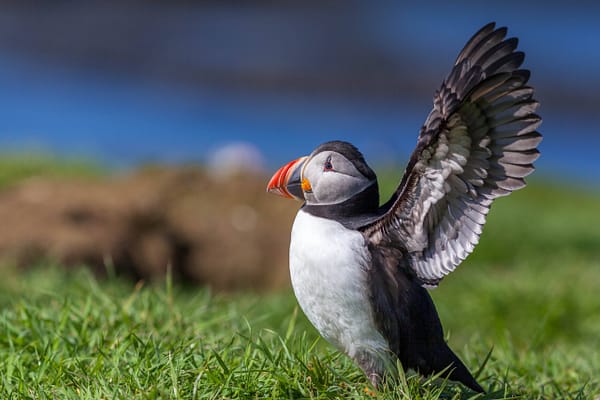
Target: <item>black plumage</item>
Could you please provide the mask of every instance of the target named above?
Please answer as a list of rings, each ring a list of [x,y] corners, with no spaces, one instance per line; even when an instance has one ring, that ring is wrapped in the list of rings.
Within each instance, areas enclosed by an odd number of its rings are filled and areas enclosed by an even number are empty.
[[[369,274],[369,292],[377,327],[389,343],[390,349],[398,358],[405,369],[412,369],[424,375],[429,375],[446,370],[446,375],[449,379],[458,381],[476,392],[484,392],[483,388],[478,384],[462,361],[456,356],[445,342],[441,323],[433,302],[428,292],[414,275],[410,274],[402,264],[408,262],[401,251],[391,247],[369,246],[372,259],[371,270]]]

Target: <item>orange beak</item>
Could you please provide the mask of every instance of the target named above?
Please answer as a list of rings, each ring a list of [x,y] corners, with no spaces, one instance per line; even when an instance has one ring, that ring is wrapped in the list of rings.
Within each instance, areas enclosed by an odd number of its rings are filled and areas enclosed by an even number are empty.
[[[267,192],[275,194],[286,198],[295,199],[303,201],[304,197],[301,185],[301,171],[305,161],[308,157],[305,156],[297,159],[286,164],[275,173],[270,180],[267,186]]]

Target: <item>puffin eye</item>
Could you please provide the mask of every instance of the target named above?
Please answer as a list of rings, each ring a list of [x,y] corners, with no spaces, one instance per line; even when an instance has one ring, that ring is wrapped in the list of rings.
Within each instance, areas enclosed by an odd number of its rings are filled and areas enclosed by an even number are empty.
[[[331,157],[328,157],[324,164],[323,170],[325,171],[329,171],[333,170],[333,166],[331,162]]]

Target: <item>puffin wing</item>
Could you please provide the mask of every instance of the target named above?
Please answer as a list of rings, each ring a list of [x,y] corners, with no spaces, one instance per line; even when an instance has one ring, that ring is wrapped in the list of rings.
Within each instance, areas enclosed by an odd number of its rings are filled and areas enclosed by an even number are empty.
[[[372,246],[390,247],[401,251],[408,265],[424,285],[434,286],[472,252],[479,239],[488,212],[493,200],[525,186],[524,177],[534,171],[533,162],[540,156],[537,147],[543,137],[536,131],[542,119],[534,113],[539,103],[533,99],[533,89],[527,85],[529,71],[519,68],[524,59],[524,53],[515,50],[518,42],[516,38],[505,39],[506,28],[495,29],[495,23],[489,23],[471,38],[459,55],[452,70],[434,96],[434,105],[420,132],[416,148],[412,154],[401,183],[391,198],[383,207],[382,216],[361,228]]]

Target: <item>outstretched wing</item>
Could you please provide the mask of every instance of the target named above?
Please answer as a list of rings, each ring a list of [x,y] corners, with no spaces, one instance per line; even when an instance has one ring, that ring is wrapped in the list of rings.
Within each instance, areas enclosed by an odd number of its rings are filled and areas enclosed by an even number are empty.
[[[524,53],[515,50],[518,42],[516,38],[505,39],[506,28],[495,29],[494,23],[485,26],[471,38],[459,55],[452,70],[434,97],[434,106],[420,132],[416,148],[412,155],[399,187],[384,207],[385,211],[379,219],[361,228],[372,245],[397,248],[402,251],[410,267],[424,284],[434,286],[472,252],[479,239],[488,211],[493,200],[525,186],[524,178],[534,170],[532,163],[540,155],[536,148],[542,138],[536,130],[542,119],[534,113],[539,104],[533,98],[533,89],[527,85],[529,71],[519,68],[524,59]]]

